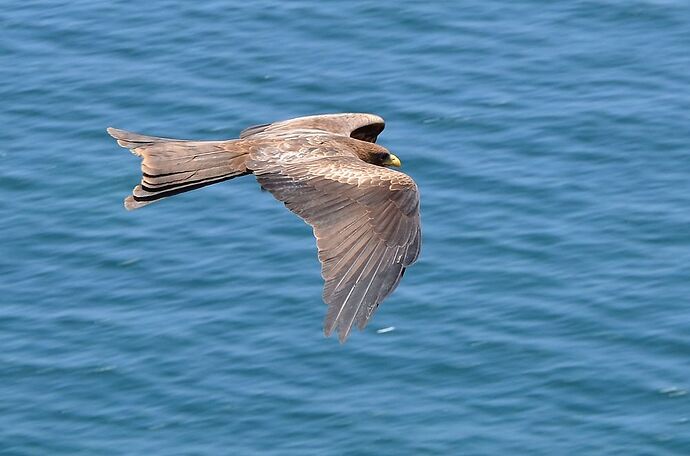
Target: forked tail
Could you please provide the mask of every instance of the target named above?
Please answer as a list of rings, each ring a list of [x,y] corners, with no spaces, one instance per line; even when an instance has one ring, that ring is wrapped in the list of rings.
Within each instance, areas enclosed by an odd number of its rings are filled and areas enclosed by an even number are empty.
[[[128,210],[136,209],[161,199],[250,173],[246,167],[248,149],[242,140],[212,141],[190,141],[147,136],[108,127],[107,131],[122,147],[130,149],[134,154],[142,158],[142,180],[133,190],[132,194],[125,199],[124,204]]]

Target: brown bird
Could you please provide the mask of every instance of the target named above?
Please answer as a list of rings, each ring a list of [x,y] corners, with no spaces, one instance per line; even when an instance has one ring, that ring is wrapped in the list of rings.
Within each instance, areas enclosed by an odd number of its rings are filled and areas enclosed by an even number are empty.
[[[241,132],[239,139],[212,141],[192,141],[146,136],[112,128],[106,130],[119,144],[142,158],[142,179],[124,203],[128,210],[136,209],[158,200],[201,187],[248,174],[254,174],[260,185],[313,228],[325,283],[322,299],[329,305],[323,332],[329,337],[337,326],[341,344],[346,340],[354,323],[361,329],[365,327],[380,303],[396,288],[405,271],[418,258],[421,244],[419,193],[415,182],[407,175],[385,167],[402,165],[397,157],[375,142],[385,125],[382,118],[373,114],[344,113],[302,117],[248,128]]]

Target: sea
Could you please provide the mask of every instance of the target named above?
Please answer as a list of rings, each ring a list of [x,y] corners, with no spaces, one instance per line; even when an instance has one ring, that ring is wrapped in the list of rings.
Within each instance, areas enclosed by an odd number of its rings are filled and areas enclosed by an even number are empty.
[[[8,0],[0,7],[0,455],[690,455],[690,1],[676,0],[292,1],[241,1]],[[387,119],[378,141],[397,155],[421,191],[422,254],[364,331],[354,331],[345,345],[323,335],[322,281],[311,229],[248,176],[183,194],[128,213],[121,203],[140,178],[139,159],[117,145],[104,131],[110,126],[152,135],[188,139],[229,139],[248,126],[304,115],[337,112],[372,112]]]

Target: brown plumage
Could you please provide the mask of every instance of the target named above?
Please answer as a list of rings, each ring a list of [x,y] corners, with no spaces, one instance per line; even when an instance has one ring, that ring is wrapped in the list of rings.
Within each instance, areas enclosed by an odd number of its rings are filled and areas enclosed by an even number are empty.
[[[142,158],[142,181],[125,200],[125,208],[132,210],[173,195],[247,174],[254,174],[260,185],[313,227],[325,282],[323,298],[329,307],[323,330],[328,337],[337,327],[340,341],[344,343],[354,323],[363,330],[380,303],[396,288],[405,271],[419,256],[421,241],[418,188],[409,176],[384,166],[400,166],[399,159],[375,142],[384,125],[383,118],[369,114],[330,114],[305,117],[246,128],[238,139],[222,141],[189,141],[140,135],[111,128],[107,131],[118,143]]]

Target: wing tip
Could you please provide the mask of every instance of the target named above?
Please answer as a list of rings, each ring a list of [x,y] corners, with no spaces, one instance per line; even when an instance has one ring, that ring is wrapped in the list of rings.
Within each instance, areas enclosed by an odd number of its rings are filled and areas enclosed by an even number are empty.
[[[346,330],[345,331],[345,327],[338,325],[337,321],[328,322],[328,321],[324,323],[324,327],[323,329],[325,337],[331,337],[337,326],[339,330],[338,333],[338,338],[340,345],[344,344],[347,340],[349,336],[351,327]]]
[[[332,334],[335,327],[335,326],[334,322],[326,322],[324,323],[323,332],[325,337],[331,337]]]
[[[339,332],[338,338],[340,345],[344,344],[347,340],[349,336],[351,327],[346,330],[342,327]]]

